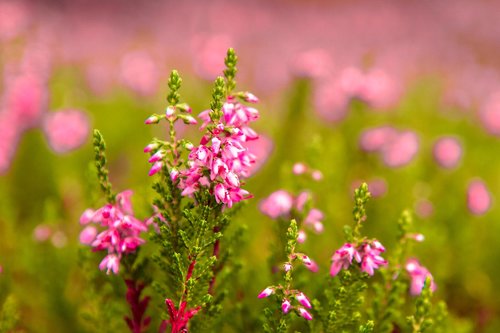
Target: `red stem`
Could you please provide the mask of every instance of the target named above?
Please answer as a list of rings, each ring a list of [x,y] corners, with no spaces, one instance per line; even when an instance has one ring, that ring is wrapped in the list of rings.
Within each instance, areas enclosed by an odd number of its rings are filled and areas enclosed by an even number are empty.
[[[152,317],[143,318],[150,299],[149,295],[141,299],[141,293],[145,286],[145,285],[136,281],[129,279],[124,279],[127,286],[126,300],[130,307],[132,314],[132,318],[125,316],[124,318],[129,328],[132,333],[141,333],[145,331],[149,325]]]

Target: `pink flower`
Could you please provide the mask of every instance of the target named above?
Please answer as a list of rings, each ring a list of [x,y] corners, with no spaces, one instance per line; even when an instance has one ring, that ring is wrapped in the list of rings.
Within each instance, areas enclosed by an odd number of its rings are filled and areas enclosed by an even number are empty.
[[[233,204],[251,197],[248,191],[241,188],[243,178],[248,177],[256,160],[256,156],[252,154],[246,144],[250,140],[256,140],[259,136],[247,125],[258,118],[258,110],[239,103],[234,96],[229,96],[222,107],[223,116],[219,121],[210,119],[210,111],[204,111],[199,115],[203,122],[201,129],[205,129],[209,124],[211,129],[201,138],[199,146],[191,148],[187,169],[180,170],[178,175],[179,181],[178,186],[182,191],[182,195],[191,196],[201,188],[208,188],[214,196],[216,201],[227,207],[232,207]],[[209,172],[209,180],[205,175]]]
[[[116,254],[109,254],[103,259],[99,265],[99,269],[103,271],[106,270],[106,274],[110,274],[111,270],[114,274],[118,274],[119,271],[120,259]]]
[[[260,208],[261,212],[270,217],[274,219],[281,217],[287,216],[290,212],[293,206],[293,196],[288,192],[283,190],[279,190],[274,192],[265,199],[260,203]]]
[[[43,242],[49,239],[53,232],[51,227],[45,224],[40,224],[34,229],[33,233],[33,237],[36,241],[41,242]]]
[[[282,306],[281,305],[282,311],[285,315],[286,314],[290,311],[291,307],[291,304],[289,300],[287,299],[283,299]]]
[[[366,244],[362,246],[362,252],[361,271],[368,273],[370,275],[374,275],[374,270],[382,266],[386,266],[388,262],[379,255],[386,250],[378,241],[374,241],[370,244]]]
[[[52,150],[59,154],[63,154],[72,151],[76,149],[85,143],[89,136],[90,128],[88,117],[84,112],[71,109],[66,109],[55,112],[47,113],[44,118],[43,125],[43,129]]]
[[[500,92],[496,92],[489,96],[486,100],[482,106],[479,112],[480,118],[482,124],[489,133],[493,135],[500,135]]]
[[[268,287],[262,291],[258,296],[258,298],[264,298],[269,296],[274,293],[274,288],[270,287]]]
[[[438,164],[444,168],[452,168],[456,167],[459,163],[462,156],[462,148],[460,142],[456,138],[452,137],[441,137],[434,145],[433,152],[434,158]]]
[[[491,196],[485,184],[482,180],[474,180],[469,183],[467,191],[467,204],[470,212],[475,215],[482,215],[486,213],[490,209],[491,203]]]
[[[341,269],[348,269],[352,263],[353,257],[356,261],[361,262],[361,258],[359,253],[353,245],[349,243],[345,243],[340,249],[336,251],[332,257],[332,264],[330,270],[330,275],[335,276],[339,273]]]
[[[295,175],[299,175],[304,174],[307,170],[307,166],[303,163],[295,163],[293,166],[293,172]]]
[[[119,270],[119,265],[122,255],[133,252],[145,241],[139,237],[141,233],[147,231],[147,225],[134,217],[131,202],[132,191],[128,190],[117,194],[115,204],[107,204],[95,211],[87,210],[83,213],[80,219],[80,223],[88,226],[80,233],[80,240],[82,244],[89,245],[93,247],[95,251],[105,250],[109,253],[102,261],[99,267],[102,271],[106,269],[107,273],[113,272],[117,274]],[[105,229],[97,235],[96,225]],[[88,225],[90,223],[94,223],[95,225]]]
[[[92,225],[87,225],[80,234],[79,239],[81,244],[87,245],[91,245],[94,241],[96,237],[97,233],[97,229],[96,227]]]
[[[310,309],[312,306],[308,298],[301,292],[297,294],[296,293],[295,297],[299,303],[303,305],[305,307]]]
[[[144,96],[154,94],[158,87],[159,81],[158,68],[152,57],[146,51],[135,51],[125,54],[121,62],[120,73],[121,79],[125,86],[126,86],[138,94]]]
[[[419,141],[418,137],[414,132],[410,131],[405,131],[400,133],[391,141],[384,146],[382,153],[383,160],[386,165],[390,167],[401,167],[407,164],[414,158],[418,151],[419,147]]]
[[[313,318],[312,316],[308,311],[301,307],[298,308],[298,309],[300,316],[301,316],[307,320],[312,320]]]
[[[383,126],[364,130],[360,137],[359,144],[361,148],[365,151],[370,152],[376,152],[381,151],[384,146],[393,140],[393,138],[398,134],[394,128],[387,126]]]
[[[323,230],[323,224],[320,222],[322,221],[324,217],[323,212],[318,209],[312,208],[309,212],[305,218],[303,223],[306,225],[310,225],[314,227],[314,229],[317,233],[321,233]]]
[[[26,73],[9,80],[5,97],[5,107],[7,112],[12,114],[15,118],[16,124],[23,129],[31,128],[38,125],[43,113],[47,107],[48,99],[47,87],[45,81],[40,77],[30,73]]]
[[[421,293],[427,278],[430,278],[431,285],[430,287],[433,292],[437,289],[433,278],[431,274],[425,267],[420,265],[419,261],[415,259],[409,259],[406,264],[405,268],[410,276],[411,281],[410,290],[411,295],[418,295]]]

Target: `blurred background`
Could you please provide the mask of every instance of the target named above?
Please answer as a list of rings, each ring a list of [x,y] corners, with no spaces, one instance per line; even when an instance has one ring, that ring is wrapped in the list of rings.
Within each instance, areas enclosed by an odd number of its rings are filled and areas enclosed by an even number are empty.
[[[313,194],[315,206],[325,212],[325,231],[319,235],[312,234],[303,247],[320,265],[320,274],[327,274],[332,253],[343,244],[342,226],[351,221],[352,191],[361,181],[367,181],[374,197],[369,205],[365,233],[382,241],[390,251],[397,230],[396,222],[402,210],[408,208],[415,216],[415,230],[425,235],[425,241],[414,247],[416,257],[432,272],[437,284],[437,297],[445,299],[455,320],[475,332],[498,332],[500,328],[500,267],[499,218],[500,154],[500,2],[495,0],[415,1],[298,1],[105,1],[76,0],[0,1],[0,305],[8,300],[17,306],[21,320],[20,332],[86,332],[79,316],[85,284],[79,258],[79,217],[86,207],[96,208],[104,204],[95,182],[90,132],[98,127],[107,141],[111,178],[116,191],[132,188],[137,217],[146,218],[151,214],[152,180],[147,177],[149,165],[142,150],[153,137],[166,138],[166,128],[142,125],[150,114],[164,112],[168,75],[175,67],[183,77],[182,100],[190,104],[195,115],[209,107],[213,79],[221,74],[226,48],[234,47],[239,57],[238,89],[251,91],[259,97],[261,118],[255,126],[262,138],[255,147],[261,162],[246,186],[255,196],[234,222],[248,225],[241,281],[250,281],[251,300],[268,283],[267,260],[274,221],[259,212],[259,201],[280,188],[293,192],[308,188]],[[298,161],[321,173],[321,177],[294,176],[291,167]],[[192,138],[198,135],[180,127],[179,131]],[[258,314],[263,305],[256,301],[254,311]]]

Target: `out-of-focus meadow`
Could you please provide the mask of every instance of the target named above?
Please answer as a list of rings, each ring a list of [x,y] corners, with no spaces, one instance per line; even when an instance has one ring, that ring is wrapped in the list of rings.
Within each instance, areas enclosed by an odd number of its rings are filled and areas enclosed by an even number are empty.
[[[0,306],[8,299],[18,305],[21,332],[85,332],[81,316],[86,285],[79,253],[80,214],[87,208],[103,205],[94,173],[90,129],[99,128],[107,142],[111,181],[117,190],[133,189],[136,214],[143,219],[151,215],[152,192],[147,156],[142,152],[153,136],[167,138],[166,130],[143,125],[149,114],[164,112],[168,74],[177,68],[183,78],[182,99],[190,104],[195,115],[209,107],[213,79],[222,72],[226,48],[234,47],[239,57],[238,89],[251,91],[260,98],[260,119],[255,125],[263,139],[257,148],[261,159],[259,168],[246,184],[255,196],[232,223],[245,223],[249,230],[242,251],[242,284],[248,284],[249,311],[259,314],[263,306],[255,297],[270,278],[266,267],[274,221],[259,212],[259,202],[273,191],[311,189],[317,206],[325,213],[324,233],[310,235],[304,247],[320,265],[320,272],[327,273],[333,251],[343,243],[342,226],[351,220],[353,187],[366,180],[374,197],[368,206],[367,233],[381,240],[390,250],[396,231],[396,220],[405,207],[414,211],[415,229],[425,235],[425,241],[413,247],[419,259],[432,273],[437,285],[436,296],[445,300],[455,321],[478,332],[500,331],[500,210],[495,200],[500,194],[500,34],[498,1],[240,1],[12,1],[0,0]],[[322,180],[293,176],[291,167],[299,161],[322,173]],[[179,128],[187,137],[195,137],[191,130]]]

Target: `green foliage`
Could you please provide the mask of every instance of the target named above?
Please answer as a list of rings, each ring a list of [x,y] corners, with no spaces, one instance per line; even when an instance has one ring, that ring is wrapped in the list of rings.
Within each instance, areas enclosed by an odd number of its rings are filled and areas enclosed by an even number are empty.
[[[226,82],[226,95],[229,96],[232,94],[233,89],[235,89],[236,85],[235,77],[237,72],[237,68],[236,67],[238,58],[237,57],[235,52],[233,48],[229,48],[224,62],[226,67],[227,68],[223,71]]]
[[[225,91],[225,83],[223,77],[218,77],[215,81],[213,90],[212,95],[212,100],[210,104],[211,111],[209,115],[210,115],[210,119],[214,122],[216,122],[222,117],[222,113],[221,109],[223,104],[223,101],[226,96]]]
[[[432,293],[430,285],[430,278],[427,278],[421,293],[418,297],[415,304],[415,314],[407,318],[408,322],[411,328],[411,332],[416,333],[422,333],[429,330],[433,326],[434,322],[431,312],[432,305],[431,301]]]
[[[177,70],[173,70],[170,75],[168,82],[168,86],[170,90],[170,91],[167,97],[167,102],[168,100],[169,105],[173,106],[178,104],[180,99],[180,95],[178,92],[181,86],[182,80]]]
[[[9,295],[4,302],[1,308],[0,315],[0,333],[4,333],[15,332],[15,329],[18,324],[20,319],[20,315],[18,302],[14,295]]]
[[[360,234],[362,225],[362,223],[366,218],[366,212],[365,205],[369,200],[371,196],[370,192],[368,190],[368,186],[366,183],[362,183],[359,188],[356,189],[354,193],[354,201],[353,216],[355,224],[353,234],[354,239],[356,240],[360,238]]]
[[[105,151],[106,151],[106,145],[103,137],[99,130],[95,129],[93,133],[93,143],[95,155],[95,165],[97,170],[97,174],[99,182],[101,189],[106,196],[107,202],[111,203],[115,203],[115,195],[112,191],[111,186],[108,175],[107,162]]]

